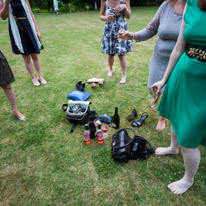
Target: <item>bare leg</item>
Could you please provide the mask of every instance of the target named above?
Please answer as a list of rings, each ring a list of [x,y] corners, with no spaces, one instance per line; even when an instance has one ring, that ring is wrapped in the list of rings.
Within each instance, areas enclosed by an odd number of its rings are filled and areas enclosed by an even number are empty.
[[[108,76],[111,77],[112,75],[113,69],[114,59],[114,55],[112,55],[108,54],[108,59],[109,69]]]
[[[31,77],[34,82],[38,82],[38,81],[35,76],[33,70],[33,68],[30,56],[29,54],[28,56],[22,55],[23,57],[25,66]]]
[[[171,125],[171,140],[170,147],[159,147],[155,150],[155,154],[158,155],[163,156],[161,155],[177,154],[179,153],[179,145],[177,139],[177,137]]]
[[[160,117],[156,127],[156,130],[164,130],[165,128],[165,118],[161,116]]]
[[[121,67],[122,71],[122,77],[120,83],[121,84],[125,84],[126,82],[126,78],[127,64],[125,55],[118,55]]]
[[[23,114],[20,113],[17,108],[16,102],[16,98],[12,87],[11,84],[6,84],[8,85],[3,85],[1,86],[10,104],[12,109],[12,113],[19,119],[21,120],[25,120],[26,119]]]
[[[37,72],[39,80],[42,82],[40,83],[45,83],[46,85],[46,82],[43,77],[41,71],[41,69],[39,59],[37,54],[36,53],[32,53],[34,54],[31,54],[32,59],[34,64],[34,66]]]
[[[198,148],[193,149],[181,147],[182,152],[184,161],[185,169],[185,173],[183,178],[178,181],[172,183],[168,185],[168,188],[175,194],[182,194],[185,192],[193,185],[194,177],[198,169],[200,161],[200,152]]]

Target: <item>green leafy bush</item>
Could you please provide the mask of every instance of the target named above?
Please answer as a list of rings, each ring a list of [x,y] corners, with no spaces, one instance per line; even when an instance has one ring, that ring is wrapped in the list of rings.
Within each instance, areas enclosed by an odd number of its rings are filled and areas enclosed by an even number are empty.
[[[90,5],[92,4],[86,3],[83,5],[83,10],[90,10],[94,9],[94,6]]]
[[[66,4],[64,4],[58,9],[62,12],[68,12],[68,5]]]
[[[40,13],[41,11],[41,9],[37,8],[32,9],[32,12],[35,13]]]
[[[54,10],[53,6],[52,8],[49,8],[49,12],[52,13]]]
[[[61,12],[70,12],[86,10],[90,10],[94,9],[94,3],[96,2],[99,9],[100,7],[100,0],[59,0],[59,8]],[[50,11],[53,6],[53,0],[30,0],[31,7],[35,9],[35,8],[39,8],[41,10],[46,10]],[[144,6],[159,5],[165,0],[130,0],[130,4],[132,7],[137,6]],[[40,12],[38,9],[34,12]],[[70,6],[67,5],[71,4],[70,5]]]
[[[41,9],[41,11],[39,12],[44,13],[48,13],[48,10],[46,9]]]

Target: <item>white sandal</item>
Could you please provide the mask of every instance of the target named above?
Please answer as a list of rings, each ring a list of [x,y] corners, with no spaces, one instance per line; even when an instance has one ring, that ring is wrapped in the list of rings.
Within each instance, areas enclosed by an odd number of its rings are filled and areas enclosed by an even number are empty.
[[[42,80],[39,79],[39,80],[41,83],[42,84],[47,84],[47,81],[46,80],[42,78]]]
[[[23,115],[19,117],[17,117],[15,113],[12,111],[11,111],[14,116],[19,120],[21,121],[25,121],[26,119],[27,118]]]
[[[40,87],[40,84],[37,79],[37,82],[33,79],[32,78],[33,85],[38,87],[39,85]]]

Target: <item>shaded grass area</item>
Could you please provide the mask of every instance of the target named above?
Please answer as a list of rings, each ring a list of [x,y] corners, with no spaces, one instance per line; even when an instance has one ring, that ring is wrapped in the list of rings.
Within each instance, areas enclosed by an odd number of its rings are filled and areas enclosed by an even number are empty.
[[[95,11],[63,14],[58,16],[51,14],[39,14],[35,16],[42,35],[42,41],[45,48],[39,56],[44,76],[49,83],[38,88],[33,86],[20,56],[12,54],[6,21],[0,21],[0,46],[11,66],[16,79],[13,84],[19,109],[27,118],[26,122],[19,122],[12,116],[7,100],[1,91],[0,96],[0,205],[119,205],[205,205],[206,200],[205,195],[206,189],[205,185],[206,177],[205,149],[201,147],[202,158],[199,170],[196,177],[194,186],[184,195],[178,196],[172,195],[165,185],[182,177],[184,173],[183,161],[181,155],[164,157],[152,157],[146,161],[131,161],[126,164],[119,164],[114,162],[111,157],[111,139],[116,130],[110,128],[108,137],[102,146],[95,141],[89,146],[84,144],[82,139],[84,127],[78,125],[73,134],[69,133],[71,126],[66,119],[60,107],[69,100],[65,96],[75,88],[75,84],[80,80],[84,82],[93,77],[100,77],[105,79],[105,85],[92,90],[88,84],[85,91],[92,94],[90,99],[92,102],[91,109],[96,110],[98,114],[105,113],[113,115],[115,106],[119,106],[119,113],[121,120],[121,128],[131,127],[125,118],[134,108],[138,111],[139,115],[147,110],[149,116],[144,125],[138,129],[134,128],[137,134],[148,139],[154,148],[158,146],[167,146],[170,141],[170,125],[167,121],[167,127],[163,132],[154,131],[158,120],[158,113],[149,107],[150,96],[146,87],[149,70],[149,62],[157,37],[137,44],[133,43],[133,51],[127,55],[128,67],[127,85],[120,85],[121,71],[117,56],[115,59],[114,72],[112,79],[107,77],[108,66],[106,55],[102,54],[100,46],[104,23],[99,20],[99,13]],[[127,22],[130,31],[136,31],[145,27],[153,17],[158,7],[142,7],[132,9],[132,18]]]

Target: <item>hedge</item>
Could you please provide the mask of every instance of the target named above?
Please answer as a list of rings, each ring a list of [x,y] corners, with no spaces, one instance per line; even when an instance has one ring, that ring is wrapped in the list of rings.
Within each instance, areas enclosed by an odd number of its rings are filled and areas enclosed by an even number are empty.
[[[100,7],[100,0],[61,0],[60,3],[61,5],[62,3],[65,5],[71,4],[75,6],[77,10],[85,7],[85,5],[90,5],[90,8],[94,8],[94,2],[96,2],[98,7]],[[51,10],[52,7],[53,9],[53,0],[29,0],[30,4],[33,9],[36,8],[44,10]],[[132,6],[144,6],[157,5],[161,4],[164,0],[130,0],[131,7]]]

